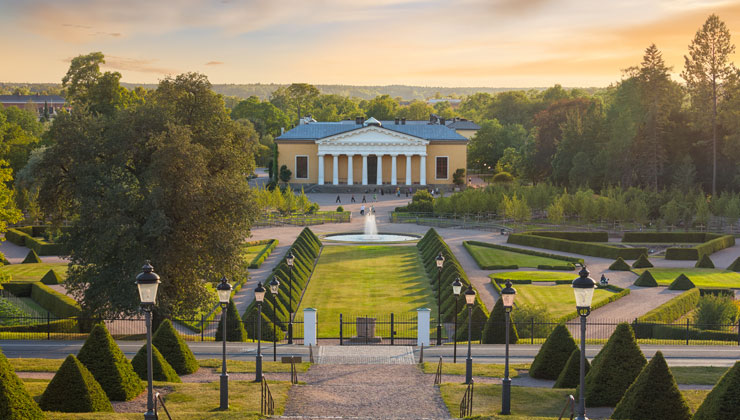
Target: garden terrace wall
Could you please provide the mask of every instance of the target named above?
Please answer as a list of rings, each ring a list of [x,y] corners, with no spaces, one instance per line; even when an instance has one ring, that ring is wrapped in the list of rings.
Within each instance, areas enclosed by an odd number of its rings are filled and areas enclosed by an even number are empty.
[[[647,248],[621,248],[595,242],[560,239],[554,237],[542,236],[540,232],[527,232],[523,233],[509,235],[507,242],[514,244],[554,250],[591,256],[614,259],[621,257],[626,260],[636,260],[642,253],[647,254]],[[562,236],[575,237],[581,234],[587,235],[586,239],[592,239],[598,236],[590,235],[599,232],[558,232],[564,234],[570,234]],[[602,232],[604,236],[607,232]]]
[[[697,260],[703,255],[709,255],[718,251],[735,245],[735,240],[734,236],[699,232],[626,232],[623,237],[622,242],[655,243],[695,243],[699,242],[700,244],[690,248],[684,248],[674,247],[666,249],[665,259],[670,260]]]
[[[250,263],[248,268],[253,269],[258,269],[261,265],[272,252],[278,244],[280,242],[276,239],[267,239],[269,240],[257,241],[254,243],[251,242],[246,245],[260,245],[265,244],[266,246],[254,257]]]
[[[558,266],[541,265],[536,268],[542,269],[555,269],[570,270],[574,269],[573,264],[584,263],[583,259],[579,258],[563,256],[554,254],[531,250],[512,247],[496,244],[487,243],[476,241],[464,241],[463,244],[470,253],[470,246],[477,246],[484,247],[518,253],[522,254],[554,259],[565,261],[572,264],[567,264],[562,266],[556,265]],[[505,269],[518,269],[519,267],[515,265],[511,266],[492,265],[481,265],[477,259],[476,261],[482,269],[486,270]]]

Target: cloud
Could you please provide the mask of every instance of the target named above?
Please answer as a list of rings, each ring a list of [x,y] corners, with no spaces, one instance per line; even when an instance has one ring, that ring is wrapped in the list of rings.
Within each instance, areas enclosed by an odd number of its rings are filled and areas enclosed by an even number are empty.
[[[102,67],[113,70],[120,71],[130,71],[144,73],[151,73],[163,75],[174,74],[178,72],[176,69],[165,67],[156,66],[156,60],[139,59],[124,57],[107,55],[105,58],[106,62]]]
[[[224,64],[224,62],[218,61],[210,61],[204,64],[207,66],[222,65]]]

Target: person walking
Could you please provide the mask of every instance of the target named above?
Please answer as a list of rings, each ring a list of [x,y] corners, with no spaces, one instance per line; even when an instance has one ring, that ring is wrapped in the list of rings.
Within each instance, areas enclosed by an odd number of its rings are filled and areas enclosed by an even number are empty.
[[[377,202],[377,193],[374,193],[373,196],[373,201],[376,202]]]
[[[366,200],[366,196],[364,195],[363,194],[362,201],[360,202],[364,203],[368,202]]]
[[[340,195],[338,195],[336,199],[335,203],[340,203],[341,205],[341,202]]]
[[[361,205],[360,212],[361,216],[364,216],[365,210],[365,205],[363,205],[365,204]]]
[[[351,198],[351,203],[356,203],[356,201],[354,196],[352,193]]]

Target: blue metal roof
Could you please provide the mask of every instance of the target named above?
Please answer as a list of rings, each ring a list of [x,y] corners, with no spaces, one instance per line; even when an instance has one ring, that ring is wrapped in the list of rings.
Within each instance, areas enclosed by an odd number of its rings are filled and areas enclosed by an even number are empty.
[[[297,126],[276,138],[276,140],[316,140],[346,132],[364,128],[364,126],[356,124],[355,121],[342,121],[340,122],[314,122]],[[406,125],[400,124],[396,125],[394,121],[382,121],[381,128],[429,140],[467,141],[467,139],[446,126],[420,121],[407,121]]]
[[[67,101],[63,97],[56,95],[0,95],[0,103],[25,103],[30,102],[37,103],[41,103],[45,102],[58,104],[59,103],[64,103]]]

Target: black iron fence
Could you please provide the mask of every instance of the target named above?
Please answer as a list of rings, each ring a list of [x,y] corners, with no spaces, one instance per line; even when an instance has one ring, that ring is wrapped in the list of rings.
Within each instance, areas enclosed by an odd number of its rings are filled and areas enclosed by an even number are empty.
[[[392,313],[388,315],[370,315],[356,316],[340,314],[339,319],[339,345],[368,345],[372,344],[387,345],[417,345],[417,322],[416,313],[396,314]]]

